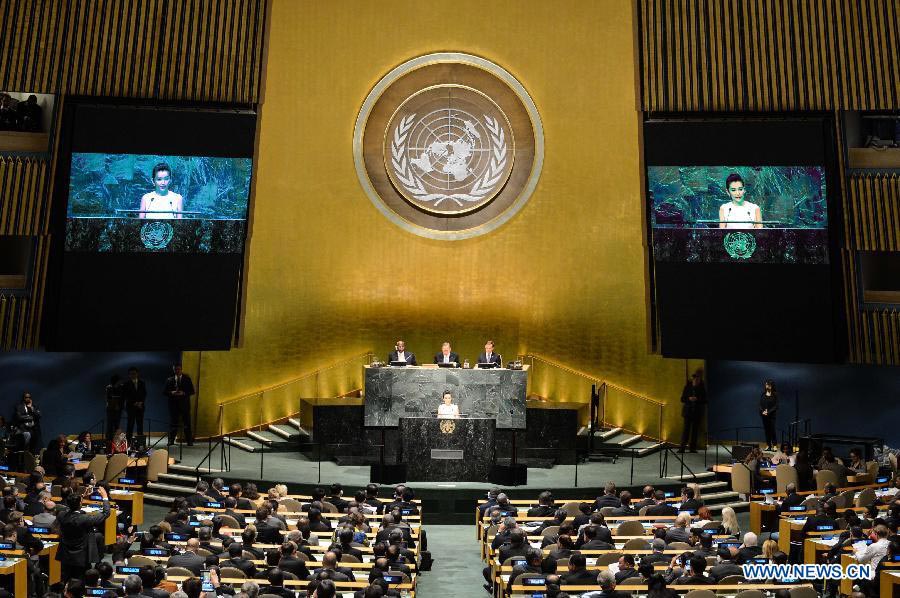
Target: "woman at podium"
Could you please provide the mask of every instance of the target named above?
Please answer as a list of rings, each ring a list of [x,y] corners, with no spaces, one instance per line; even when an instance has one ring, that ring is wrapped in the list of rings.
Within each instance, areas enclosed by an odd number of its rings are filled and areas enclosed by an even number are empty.
[[[440,419],[456,419],[460,417],[460,413],[458,405],[454,404],[453,401],[452,394],[448,391],[443,393],[442,404],[439,404],[437,416]]]

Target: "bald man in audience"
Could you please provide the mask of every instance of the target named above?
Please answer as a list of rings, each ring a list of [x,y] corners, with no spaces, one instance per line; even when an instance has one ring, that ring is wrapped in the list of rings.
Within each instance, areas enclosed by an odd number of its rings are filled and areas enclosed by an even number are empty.
[[[170,557],[167,563],[167,567],[182,567],[191,571],[195,576],[199,576],[206,563],[206,558],[198,554],[198,550],[200,547],[200,541],[196,538],[190,538],[187,542],[185,552],[181,554],[177,554]]]

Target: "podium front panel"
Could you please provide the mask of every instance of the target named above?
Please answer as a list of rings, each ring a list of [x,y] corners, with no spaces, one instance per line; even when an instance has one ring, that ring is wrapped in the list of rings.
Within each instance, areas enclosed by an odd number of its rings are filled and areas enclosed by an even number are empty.
[[[407,470],[407,480],[415,481],[486,481],[494,461],[494,439],[495,423],[493,418],[475,418],[441,419],[430,417],[405,417],[400,420],[400,428],[403,457]]]

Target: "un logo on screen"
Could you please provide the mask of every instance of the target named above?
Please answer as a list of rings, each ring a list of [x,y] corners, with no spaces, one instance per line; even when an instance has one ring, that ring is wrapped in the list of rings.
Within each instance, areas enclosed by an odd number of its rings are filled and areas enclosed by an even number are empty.
[[[158,250],[163,249],[169,244],[173,237],[174,233],[174,229],[169,223],[157,220],[142,225],[140,234],[142,242],[146,248],[153,250]]]
[[[723,240],[723,244],[726,251],[733,259],[749,259],[755,251],[757,245],[755,238],[751,234],[744,232],[732,232],[725,235]]]
[[[397,191],[416,207],[435,214],[459,214],[478,209],[496,196],[506,182],[513,168],[515,149],[513,132],[505,115],[496,104],[483,94],[461,86],[445,85],[426,90],[407,99],[389,124],[386,139],[385,157],[389,162],[387,171]]]

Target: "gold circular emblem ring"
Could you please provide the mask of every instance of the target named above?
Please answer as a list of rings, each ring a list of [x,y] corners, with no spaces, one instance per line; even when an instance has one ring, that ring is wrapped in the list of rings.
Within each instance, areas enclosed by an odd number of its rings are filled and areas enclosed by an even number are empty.
[[[469,238],[490,232],[509,220],[524,206],[536,186],[543,161],[543,133],[540,116],[525,88],[505,69],[483,58],[461,53],[439,53],[419,57],[398,66],[380,80],[366,98],[358,116],[354,133],[353,152],[358,177],[372,204],[395,224],[414,234],[434,239],[453,240]]]
[[[447,434],[452,434],[455,430],[455,423],[451,420],[442,420],[439,427],[442,433]]]

